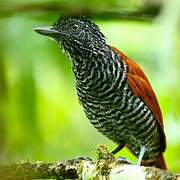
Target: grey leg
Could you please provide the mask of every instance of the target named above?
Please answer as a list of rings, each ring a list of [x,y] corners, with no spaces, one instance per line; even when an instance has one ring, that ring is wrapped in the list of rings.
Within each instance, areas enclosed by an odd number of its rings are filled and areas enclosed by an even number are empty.
[[[137,166],[138,165],[140,165],[145,153],[145,146],[141,146],[140,151],[138,158]]]
[[[121,150],[125,145],[124,143],[120,144],[110,153],[115,154]]]

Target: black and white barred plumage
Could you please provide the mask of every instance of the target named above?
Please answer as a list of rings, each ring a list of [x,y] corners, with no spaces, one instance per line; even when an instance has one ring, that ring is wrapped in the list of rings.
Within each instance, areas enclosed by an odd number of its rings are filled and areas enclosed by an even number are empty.
[[[139,98],[134,96],[128,86],[126,75],[128,68],[125,64],[115,52],[108,46],[106,50],[105,48],[104,56],[100,55],[100,57],[92,52],[91,61],[83,59],[81,61],[86,61],[84,65],[80,64],[76,67],[74,63],[72,67],[76,78],[76,84],[77,92],[80,101],[83,107],[87,117],[97,130],[118,144],[123,143],[130,149],[138,156],[140,151],[140,146],[145,146],[148,153],[146,153],[148,160],[151,154],[151,148],[153,151],[153,157],[155,150],[158,156],[159,152],[159,141],[157,136],[158,132],[157,125],[154,119],[152,112],[148,108]],[[73,56],[70,58],[75,59]]]
[[[127,75],[129,71],[129,67],[113,48],[106,43],[104,35],[100,31],[97,25],[86,18],[80,17],[61,17],[52,27],[54,32],[52,36],[62,48],[64,52],[71,60],[72,69],[76,78],[76,87],[78,96],[88,119],[89,119],[92,125],[100,132],[118,144],[123,146],[125,145],[138,157],[140,153],[141,147],[145,147],[145,153],[142,160],[156,161],[162,151],[160,145],[160,135],[158,129],[158,124],[153,113],[145,103],[139,97],[135,96],[128,84]]]

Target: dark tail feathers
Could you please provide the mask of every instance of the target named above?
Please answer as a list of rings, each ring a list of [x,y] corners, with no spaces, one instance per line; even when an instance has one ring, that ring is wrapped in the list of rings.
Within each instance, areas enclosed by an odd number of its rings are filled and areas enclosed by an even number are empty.
[[[159,157],[158,161],[150,160],[143,160],[141,163],[142,166],[152,166],[162,169],[167,170],[167,166],[162,152]]]

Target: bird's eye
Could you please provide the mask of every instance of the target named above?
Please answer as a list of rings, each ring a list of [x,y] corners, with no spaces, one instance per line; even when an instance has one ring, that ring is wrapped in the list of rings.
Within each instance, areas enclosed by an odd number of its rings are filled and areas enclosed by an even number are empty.
[[[78,24],[73,24],[71,27],[72,30],[75,31],[79,29],[79,28]]]

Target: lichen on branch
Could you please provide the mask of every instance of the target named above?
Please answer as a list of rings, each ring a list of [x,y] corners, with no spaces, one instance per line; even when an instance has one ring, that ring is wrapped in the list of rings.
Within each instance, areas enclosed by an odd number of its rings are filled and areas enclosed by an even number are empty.
[[[108,152],[106,145],[99,145],[96,150],[97,152],[97,161],[93,162],[90,158],[86,157],[80,157],[69,160],[54,162],[56,163],[48,163],[37,161],[38,162],[23,161],[14,164],[4,165],[0,165],[0,179],[10,180],[33,179],[80,179],[84,180],[89,179],[93,179],[97,180],[104,179],[125,179],[129,180],[134,179],[134,180],[145,179],[154,179],[159,180],[157,179],[169,180],[169,179],[173,180],[180,179],[180,175],[171,173],[167,171],[152,167],[146,167],[134,165],[130,164],[125,161],[120,159],[116,159],[112,154]]]

